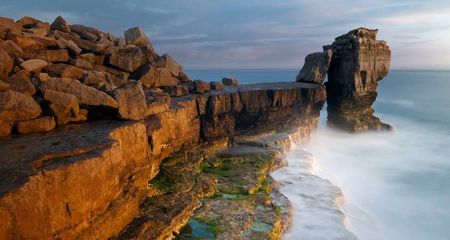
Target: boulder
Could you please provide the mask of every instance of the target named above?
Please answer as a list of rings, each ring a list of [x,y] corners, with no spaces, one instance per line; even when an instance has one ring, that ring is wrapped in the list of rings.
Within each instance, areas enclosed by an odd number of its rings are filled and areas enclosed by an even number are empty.
[[[71,30],[69,25],[63,17],[59,16],[53,21],[53,22],[50,27],[51,27],[51,30],[56,30],[64,32],[70,32]]]
[[[10,84],[7,83],[1,80],[0,81],[0,92],[7,90],[10,88]]]
[[[10,135],[12,130],[13,124],[12,122],[11,122],[0,120],[0,137],[6,137]]]
[[[72,116],[69,120],[69,122],[77,122],[86,121],[88,118],[88,110],[86,109],[79,109],[79,112],[77,116],[73,117]]]
[[[33,50],[40,49],[44,48],[44,44],[40,42],[35,40],[29,36],[21,35],[16,33],[10,32],[9,32],[7,36],[7,39],[12,41],[18,45],[18,46],[24,50]]]
[[[113,48],[111,54],[109,58],[109,64],[110,64],[128,72],[133,72],[143,65],[146,61],[145,55],[140,48],[129,48],[131,49],[123,48]]]
[[[97,106],[101,106],[113,108],[117,108],[117,102],[111,97],[105,93],[98,90],[94,88],[87,86],[83,84],[77,80],[68,78],[52,78],[47,81],[42,82],[40,88],[42,92],[49,89],[65,93],[71,94],[77,97],[79,104],[84,105]]]
[[[5,41],[0,43],[0,48],[1,48],[6,51],[9,55],[14,56],[18,56],[22,54],[23,52],[23,50],[16,44],[12,41],[8,40]]]
[[[134,120],[143,120],[146,116],[146,100],[142,86],[140,82],[136,81],[131,81],[121,87],[114,90],[113,95],[118,104],[119,117],[123,119]]]
[[[69,55],[67,50],[65,49],[53,50],[45,49],[41,49],[39,50],[31,51],[27,51],[20,55],[24,60],[31,59],[41,59],[51,63],[58,62],[67,62],[69,59]]]
[[[39,59],[29,59],[20,64],[20,67],[29,72],[39,72],[44,68],[48,66],[48,64],[45,60]]]
[[[94,85],[102,82],[106,82],[106,80],[105,73],[97,71],[85,71],[84,75],[83,76],[83,84],[90,85]]]
[[[34,28],[38,27],[36,28],[42,27],[48,25],[48,23],[45,23],[39,20],[32,17],[26,16],[24,16],[16,22],[16,24],[20,24],[22,27],[27,29]],[[47,27],[50,28],[50,26]]]
[[[183,70],[182,66],[177,63],[169,54],[165,54],[159,58],[156,63],[156,66],[163,68],[166,68],[172,75],[173,76],[178,78],[183,71]]]
[[[35,88],[31,80],[31,78],[30,73],[24,70],[22,70],[4,79],[4,82],[9,84],[9,88],[15,91],[32,96],[36,93]]]
[[[224,86],[224,84],[219,82],[211,82],[210,84],[211,90],[223,90]]]
[[[81,79],[84,73],[84,70],[73,66],[68,64],[59,63],[57,64],[52,64],[47,67],[46,70],[50,76],[54,77],[71,78]]]
[[[97,41],[99,37],[100,33],[97,29],[90,27],[85,26],[80,24],[73,24],[75,25],[70,25],[70,27],[71,31],[76,33],[82,38],[91,41]]]
[[[180,79],[180,82],[184,83],[192,81],[191,80],[187,74],[183,72],[181,72],[178,77],[179,81]]]
[[[3,17],[0,17],[0,26],[2,26],[9,29],[13,29],[15,30],[19,29],[19,25],[16,25],[15,21],[14,20],[14,19],[7,18]],[[21,26],[20,27],[21,29]]]
[[[6,51],[0,48],[0,78],[4,78],[8,76],[11,72],[13,68],[14,64],[12,59]]]
[[[158,88],[154,88],[156,89],[146,89],[144,90],[147,106],[147,110],[146,114],[147,116],[157,114],[169,110],[171,102],[170,95]]]
[[[20,134],[27,134],[32,133],[47,132],[55,128],[56,124],[53,116],[47,116],[35,119],[25,121],[21,121],[17,123],[17,129]]]
[[[53,38],[44,36],[41,36],[33,34],[23,34],[26,36],[37,42],[41,43],[44,46],[42,47],[50,48],[57,47],[58,45],[57,40]]]
[[[151,66],[149,64],[145,64],[129,77],[140,81],[144,86],[148,88],[157,87],[174,86],[178,84],[178,82],[176,78],[174,78],[166,68],[163,68]]]
[[[162,89],[172,97],[176,97],[183,96],[189,94],[189,90],[187,87],[179,85],[174,85],[176,86],[170,86],[162,87]]]
[[[41,113],[41,109],[39,105],[32,97],[25,94],[20,93],[13,90],[7,90],[0,93],[0,120],[8,121],[8,122],[29,120],[38,117]]]
[[[67,48],[67,49],[72,56],[74,56],[79,55],[82,51],[82,50],[74,41],[70,40],[66,40],[62,38],[61,38],[57,40],[58,46],[63,49]]]
[[[93,64],[92,63],[81,58],[72,59],[70,63],[74,66],[81,69],[89,70],[93,70],[94,68]]]
[[[142,28],[138,27],[134,27],[125,31],[124,34],[125,40],[127,44],[131,44],[137,46],[152,46],[151,42],[146,35]]]
[[[225,85],[230,86],[236,86],[240,83],[239,82],[237,79],[230,77],[226,77],[222,79],[222,83]]]
[[[79,112],[79,107],[77,98],[74,95],[56,91],[48,89],[44,91],[44,99],[50,102],[49,106],[52,113],[56,118],[58,125],[63,125],[69,122],[72,117],[78,116]]]
[[[196,80],[194,81],[195,85],[195,89],[196,93],[200,93],[201,94],[207,92],[209,92],[211,90],[210,85],[206,82],[202,80]]]
[[[322,52],[313,53],[306,56],[304,65],[298,74],[296,78],[296,82],[306,82],[322,84],[326,76],[331,60],[332,55],[332,51],[330,48],[329,50]]]

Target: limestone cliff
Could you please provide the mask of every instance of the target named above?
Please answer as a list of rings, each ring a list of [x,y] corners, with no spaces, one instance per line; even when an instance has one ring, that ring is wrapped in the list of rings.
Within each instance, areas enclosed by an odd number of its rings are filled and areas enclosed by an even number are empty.
[[[333,55],[328,73],[327,91],[328,97],[327,101],[328,107],[328,123],[333,126],[337,126],[350,131],[378,130],[385,129],[390,129],[390,126],[381,122],[378,118],[373,115],[374,111],[371,107],[377,96],[376,89],[379,81],[383,79],[389,72],[391,53],[385,41],[376,40],[376,35],[379,30],[372,30],[363,28],[359,28],[348,33],[336,38],[333,44],[324,48],[333,50]]]

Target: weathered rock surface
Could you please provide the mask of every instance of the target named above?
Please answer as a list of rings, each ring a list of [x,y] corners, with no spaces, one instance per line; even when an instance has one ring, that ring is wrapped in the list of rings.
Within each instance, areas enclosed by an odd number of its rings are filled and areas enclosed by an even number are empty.
[[[200,93],[201,94],[207,92],[209,92],[211,89],[210,85],[206,82],[202,80],[196,80],[194,81],[195,87],[195,89],[196,93]]]
[[[229,77],[226,77],[222,79],[222,83],[225,85],[230,86],[235,86],[239,84],[239,81],[237,79]]]
[[[4,78],[8,76],[11,72],[13,68],[13,61],[12,59],[6,51],[1,48],[0,49],[0,78]]]
[[[57,130],[47,134],[27,135],[15,138],[1,140],[0,151],[9,153],[0,155],[0,223],[0,239],[106,239],[115,234],[134,218],[139,212],[139,204],[144,197],[150,194],[147,188],[147,180],[153,178],[158,170],[158,162],[148,158],[148,145],[146,139],[146,130],[143,124],[120,122],[99,122],[95,124],[85,124]]]
[[[24,134],[32,133],[47,132],[55,128],[56,124],[54,118],[55,117],[46,116],[48,117],[43,117],[35,119],[17,122],[17,129],[19,133]]]
[[[376,40],[376,35],[379,30],[372,30],[364,28],[358,28],[337,38],[333,44],[324,48],[333,50],[333,58],[331,62],[328,77],[327,89],[328,97],[328,123],[332,126],[339,127],[349,131],[356,132],[367,130],[375,130],[390,129],[390,126],[381,122],[378,118],[373,115],[373,110],[371,107],[376,98],[377,94],[376,89],[379,81],[383,79],[389,72],[391,53],[385,41]]]
[[[26,70],[22,70],[4,79],[5,83],[9,84],[9,88],[15,91],[26,94],[32,96],[34,95],[36,91],[31,79],[30,73],[25,71]]]
[[[83,105],[98,106],[102,106],[114,108],[117,108],[118,106],[117,102],[110,96],[105,93],[88,86],[84,85],[77,80],[68,78],[51,78],[50,80],[42,82],[40,87],[41,91],[45,92],[45,90],[52,90],[74,95],[77,97],[79,103]]]
[[[0,120],[8,121],[12,122],[17,121],[21,121],[33,119],[37,117],[41,114],[41,109],[38,103],[31,97],[27,95],[11,90],[0,92]]]
[[[51,111],[56,118],[58,125],[63,125],[69,122],[71,118],[78,116],[79,112],[79,106],[77,98],[73,95],[48,89],[44,91],[44,99],[50,102],[49,107]]]
[[[116,89],[113,94],[116,101],[117,101],[118,105],[119,116],[123,119],[136,120],[141,120],[145,118],[147,113],[147,108],[145,95],[142,86],[140,82],[130,82],[121,87]]]
[[[296,78],[296,82],[308,82],[322,84],[326,76],[331,61],[332,53],[331,49],[323,52],[313,53],[306,56],[304,65],[303,66]]]
[[[38,72],[42,69],[48,66],[48,64],[45,60],[39,59],[31,59],[23,62],[20,66],[25,70],[29,72]]]

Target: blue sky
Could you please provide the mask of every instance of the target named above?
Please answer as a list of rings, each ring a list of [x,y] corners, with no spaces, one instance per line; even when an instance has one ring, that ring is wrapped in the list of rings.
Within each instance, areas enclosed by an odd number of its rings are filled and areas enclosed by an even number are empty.
[[[321,50],[322,45],[331,44],[334,38],[355,28],[362,26],[379,29],[378,38],[387,41],[392,51],[392,67],[412,69],[450,69],[450,0],[444,0],[395,0],[370,0],[362,1],[340,0],[317,1],[311,0],[225,0],[79,0],[75,1],[59,0],[46,1],[14,0],[2,0],[0,7],[0,15],[17,19],[24,15],[32,16],[51,22],[56,16],[61,15],[71,23],[79,23],[95,27],[121,36],[123,31],[132,26],[141,26],[148,34],[159,53],[171,53],[185,68],[300,68],[306,54]]]

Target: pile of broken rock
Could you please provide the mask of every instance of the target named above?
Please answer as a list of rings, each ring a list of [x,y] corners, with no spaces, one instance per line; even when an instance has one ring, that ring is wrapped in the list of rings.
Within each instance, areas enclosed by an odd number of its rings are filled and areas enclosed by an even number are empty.
[[[191,93],[203,93],[217,88],[217,83],[210,84],[200,80],[191,81],[177,62],[167,54],[160,56],[156,53],[150,41],[141,28],[137,27],[126,30],[123,38],[119,38],[110,33],[103,32],[91,27],[77,24],[69,25],[60,15],[50,24],[31,17],[24,17],[17,21],[7,18],[0,17],[0,136],[7,136],[14,132],[22,134],[48,131],[58,126],[72,122],[85,121],[89,118],[117,118],[131,120],[140,120],[149,115],[169,109],[171,96],[179,96]]]

